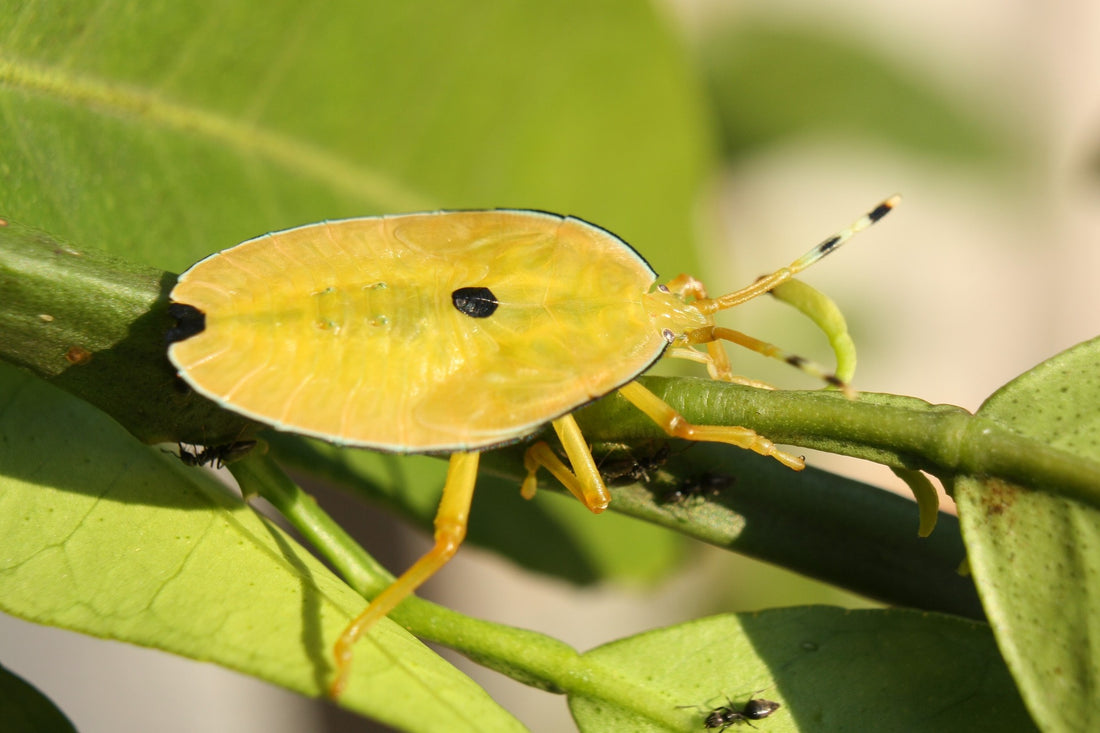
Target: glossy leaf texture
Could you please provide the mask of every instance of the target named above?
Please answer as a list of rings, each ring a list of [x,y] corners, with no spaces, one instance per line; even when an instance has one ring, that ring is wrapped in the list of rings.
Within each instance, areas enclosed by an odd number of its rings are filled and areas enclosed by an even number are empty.
[[[74,3],[61,9],[48,2],[26,2],[8,15],[0,32],[0,157],[5,163],[6,194],[1,215],[49,231],[62,239],[177,271],[201,257],[259,234],[325,219],[436,208],[535,207],[585,217],[621,235],[666,272],[691,236],[690,206],[709,151],[700,100],[682,51],[651,9],[635,3],[524,5],[340,2],[322,7],[282,2],[200,0],[182,4]]]
[[[203,256],[268,231],[325,219],[435,208],[534,207],[582,216],[614,231],[635,246],[662,272],[694,269],[688,244],[693,238],[692,205],[712,153],[700,90],[679,44],[654,10],[638,3],[525,5],[337,2],[320,9],[295,2],[238,1],[124,5],[86,2],[59,8],[44,2],[24,2],[0,23],[0,154],[5,190],[0,217],[36,227],[79,249],[98,249],[177,272]],[[442,466],[433,461],[414,461],[406,471],[414,494],[441,485]],[[107,464],[125,465],[129,455],[103,455]],[[640,542],[615,544],[627,568],[625,548]],[[559,538],[571,531],[554,519]]]
[[[822,606],[767,610],[759,613],[715,616],[642,634],[593,649],[581,657],[597,678],[601,666],[618,676],[614,693],[589,694],[581,688],[570,695],[570,707],[582,731],[627,730],[652,733],[702,730],[706,711],[759,696],[783,705],[757,727],[771,731],[872,730],[886,732],[1004,730],[1024,731],[1033,729],[987,626],[946,616],[899,610],[847,610]]]
[[[973,476],[957,480],[955,494],[973,575],[1000,646],[1034,718],[1045,731],[1087,731],[1100,725],[1100,655],[1089,641],[1100,636],[1100,607],[1097,600],[1100,583],[1100,510],[1095,505],[1053,494],[1054,486],[1026,489],[1005,481]],[[1100,463],[1100,338],[1075,346],[1032,369],[992,395],[977,413],[1082,459]]]
[[[13,388],[0,413],[0,528],[5,548],[0,575],[0,609],[28,620],[211,661],[311,696],[322,694],[331,673],[331,647],[337,636],[362,607],[363,601],[306,551],[211,478],[153,447],[127,452],[125,464],[105,463],[103,455],[119,456],[132,437],[99,412],[28,376],[15,376],[2,367]],[[431,718],[446,717],[454,730],[521,729],[479,687],[398,627],[387,620],[363,644],[342,704],[408,730],[428,730]]]

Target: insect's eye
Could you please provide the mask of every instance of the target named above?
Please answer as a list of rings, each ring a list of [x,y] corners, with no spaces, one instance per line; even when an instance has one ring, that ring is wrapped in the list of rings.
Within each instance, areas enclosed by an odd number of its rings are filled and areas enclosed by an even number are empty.
[[[484,287],[465,287],[455,290],[452,294],[452,301],[455,308],[462,313],[474,318],[485,318],[491,316],[497,308],[499,303],[492,291]]]

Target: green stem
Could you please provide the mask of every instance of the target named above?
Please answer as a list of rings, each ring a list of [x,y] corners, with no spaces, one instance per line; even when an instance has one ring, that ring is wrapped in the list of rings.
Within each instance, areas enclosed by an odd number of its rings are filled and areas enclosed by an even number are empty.
[[[301,489],[266,453],[266,447],[262,443],[253,453],[241,460],[229,464],[228,468],[238,482],[245,496],[259,495],[272,504],[325,559],[352,588],[368,599],[379,593],[395,579],[385,568],[367,553],[326,513],[322,510],[313,497]]]
[[[663,704],[654,704],[651,709],[641,703],[649,696],[625,680],[616,679],[613,672],[587,659],[563,642],[540,633],[479,620],[415,597],[405,600],[389,617],[421,638],[447,646],[482,664],[524,684],[560,694],[580,694],[605,700],[649,715],[659,722],[678,725],[683,722]],[[350,585],[369,599],[383,590],[394,578],[361,548],[312,498],[292,481],[260,448],[246,458],[230,464],[229,468],[246,494],[256,494],[268,500],[336,570]]]
[[[689,419],[704,424],[746,425],[775,441],[874,461],[891,467],[924,470],[947,480],[956,475],[994,476],[1019,485],[1075,498],[1100,508],[1100,463],[1023,435],[995,421],[973,415],[957,406],[931,404],[916,398],[864,392],[854,401],[832,391],[769,391],[700,379],[645,377],[644,383]],[[578,413],[578,420],[590,440],[642,440],[662,437],[662,432],[652,423],[638,417],[626,400],[614,396],[598,401]]]
[[[217,444],[248,438],[258,426],[190,392],[178,390],[164,351],[164,336],[173,323],[167,312],[167,293],[174,275],[60,243],[46,234],[11,222],[0,228],[0,332],[0,359],[21,366],[102,408],[143,441]],[[1100,465],[1019,435],[994,422],[978,420],[959,407],[935,406],[914,398],[864,393],[854,402],[832,392],[765,391],[705,380],[648,378],[646,385],[699,424],[746,425],[776,441],[869,459],[892,467],[926,470],[948,480],[957,473],[987,475],[1079,499],[1100,508]],[[598,401],[578,414],[589,440],[623,440],[663,437],[657,428],[643,419],[625,401],[614,397]]]

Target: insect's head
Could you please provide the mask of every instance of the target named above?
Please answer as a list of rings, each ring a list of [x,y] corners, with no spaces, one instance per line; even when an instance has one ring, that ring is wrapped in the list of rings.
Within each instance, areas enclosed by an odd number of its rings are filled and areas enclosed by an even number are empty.
[[[664,335],[669,342],[684,341],[687,332],[713,325],[713,317],[703,313],[693,303],[686,301],[683,295],[673,292],[669,287],[661,285],[645,295],[647,311],[655,328]]]

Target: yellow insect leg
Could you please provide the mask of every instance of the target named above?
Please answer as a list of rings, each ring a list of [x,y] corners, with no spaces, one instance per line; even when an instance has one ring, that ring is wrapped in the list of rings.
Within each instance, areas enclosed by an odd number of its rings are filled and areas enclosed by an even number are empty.
[[[480,453],[453,453],[450,458],[449,468],[435,522],[434,546],[380,594],[373,599],[365,610],[348,625],[335,644],[336,677],[330,688],[330,697],[337,699],[345,687],[353,654],[353,646],[373,625],[383,618],[453,557],[465,537]]]
[[[670,291],[683,297],[690,297],[696,300],[708,298],[705,286],[702,282],[690,275],[686,274],[681,274],[667,282],[666,286]]]
[[[708,371],[709,376],[713,379],[762,389],[775,390],[776,387],[768,383],[734,374],[724,351],[718,342],[708,343],[708,352],[703,352],[690,348],[679,347],[671,348],[664,355],[669,358],[677,358],[704,364]],[[716,347],[721,355],[721,359],[714,358],[710,352]]]
[[[805,466],[803,459],[778,449],[773,442],[748,428],[733,426],[701,426],[690,423],[673,408],[635,380],[619,388],[619,393],[646,414],[670,436],[695,441],[727,443],[774,458],[793,470],[802,470]]]
[[[521,495],[528,499],[533,498],[537,485],[537,472],[540,467],[544,467],[592,512],[599,513],[605,510],[610,502],[610,495],[596,465],[589,448],[574,418],[568,414],[553,421],[552,425],[557,433],[573,468],[567,467],[546,443],[541,441],[530,446],[524,456],[525,467],[528,473],[521,488]]]

